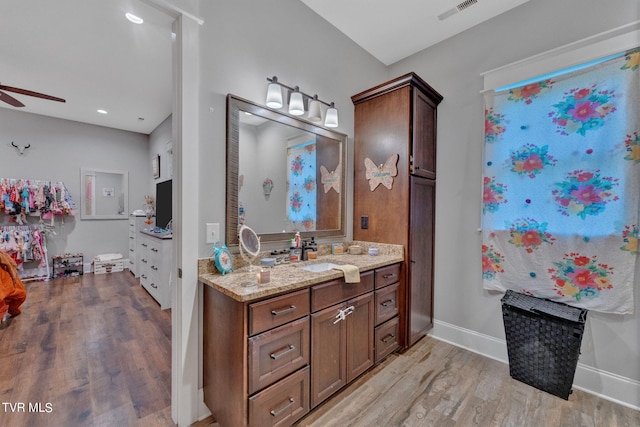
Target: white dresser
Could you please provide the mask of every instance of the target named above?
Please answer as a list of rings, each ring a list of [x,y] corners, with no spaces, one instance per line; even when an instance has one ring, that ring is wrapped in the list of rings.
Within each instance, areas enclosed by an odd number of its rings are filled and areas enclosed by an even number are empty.
[[[172,250],[172,241],[170,235],[162,234],[156,234],[141,230],[137,237],[138,243],[138,263],[140,283],[159,304],[163,310],[171,307],[172,262],[171,258]]]
[[[139,216],[131,215],[129,218],[129,253],[128,257],[129,261],[128,267],[130,271],[136,278],[139,277],[139,270],[138,237],[140,231],[144,228],[145,224],[144,222],[146,218],[145,216]]]

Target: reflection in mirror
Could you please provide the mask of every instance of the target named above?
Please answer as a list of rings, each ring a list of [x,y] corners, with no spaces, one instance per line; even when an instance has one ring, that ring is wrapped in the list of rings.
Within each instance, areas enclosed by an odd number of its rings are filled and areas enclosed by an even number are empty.
[[[345,135],[233,96],[229,94],[227,108],[227,198],[226,241],[228,246],[238,245],[237,229],[244,223],[250,223],[263,242],[281,241],[286,243],[297,230],[305,237],[344,236],[345,224],[345,157],[347,140]]]
[[[85,168],[81,168],[81,219],[128,219],[128,172]]]

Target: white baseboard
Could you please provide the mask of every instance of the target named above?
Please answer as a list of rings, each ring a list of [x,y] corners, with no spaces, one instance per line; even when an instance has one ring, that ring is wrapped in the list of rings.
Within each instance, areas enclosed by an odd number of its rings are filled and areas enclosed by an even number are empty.
[[[574,379],[573,387],[605,399],[636,410],[640,410],[640,382],[589,366],[578,363]],[[499,361],[508,364],[507,346],[504,340],[496,338],[440,321],[434,320],[434,328],[429,335],[434,338]]]
[[[199,388],[198,391],[198,421],[200,421],[211,415],[211,413],[209,409],[204,402],[204,395],[203,388]]]

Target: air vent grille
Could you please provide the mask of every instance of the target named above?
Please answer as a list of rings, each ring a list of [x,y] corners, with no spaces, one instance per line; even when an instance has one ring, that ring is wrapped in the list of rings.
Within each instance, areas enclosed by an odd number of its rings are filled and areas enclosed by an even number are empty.
[[[442,21],[457,13],[462,11],[475,4],[478,3],[478,0],[465,0],[454,7],[444,12],[436,17],[441,21]]]
[[[477,0],[467,0],[463,2],[462,2],[455,6],[458,11],[461,11],[477,3],[479,1]]]

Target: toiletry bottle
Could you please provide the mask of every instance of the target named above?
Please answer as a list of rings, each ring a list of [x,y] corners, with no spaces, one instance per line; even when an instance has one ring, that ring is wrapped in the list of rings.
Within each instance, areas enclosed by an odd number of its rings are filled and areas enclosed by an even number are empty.
[[[295,237],[295,247],[297,248],[301,248],[301,237],[299,232],[296,232]]]

